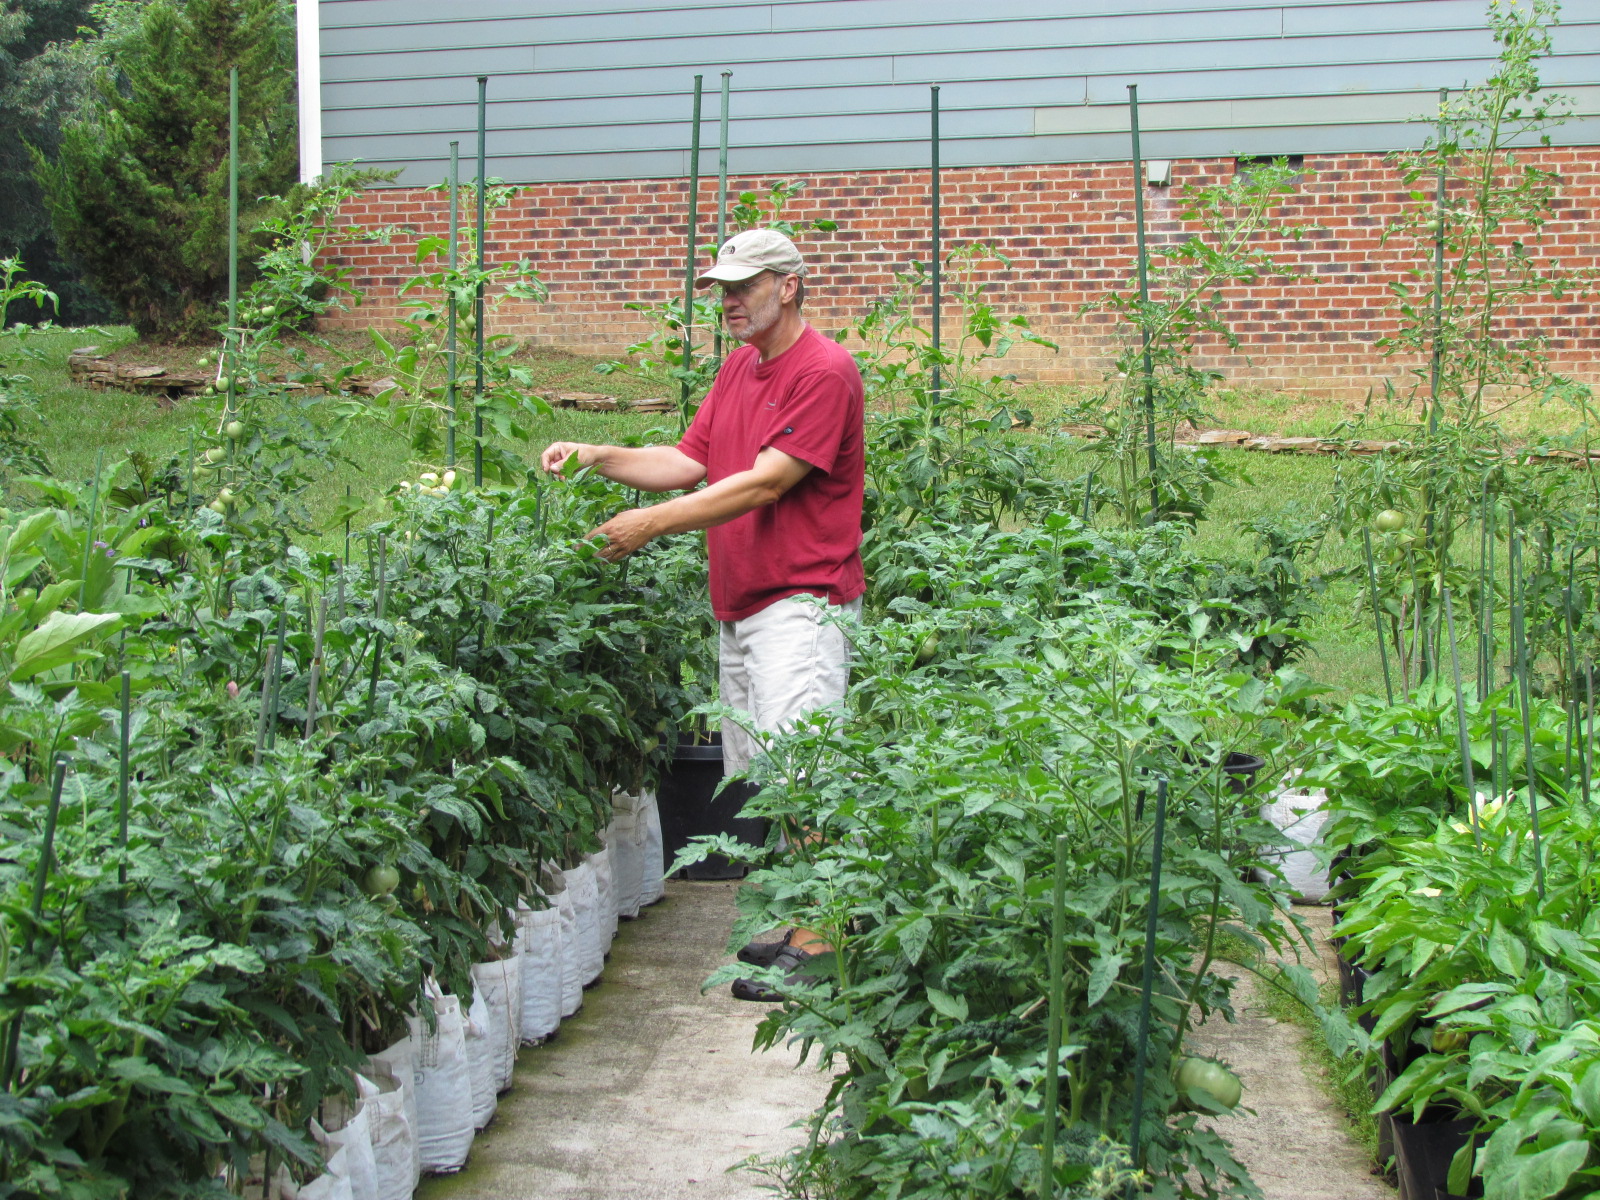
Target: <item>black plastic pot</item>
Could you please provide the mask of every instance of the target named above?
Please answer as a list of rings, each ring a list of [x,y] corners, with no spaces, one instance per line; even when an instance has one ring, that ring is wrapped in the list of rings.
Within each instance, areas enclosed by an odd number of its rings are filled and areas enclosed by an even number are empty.
[[[720,734],[714,732],[706,739],[679,742],[670,768],[663,774],[657,791],[665,857],[669,863],[694,837],[725,833],[758,846],[766,841],[767,821],[738,815],[755,789],[741,780],[716,792],[723,779],[723,758]],[[747,868],[717,854],[678,873],[680,878],[707,880],[742,878]]]
[[[1257,756],[1242,752],[1235,751],[1228,754],[1223,765],[1223,771],[1227,776],[1230,789],[1235,795],[1243,795],[1255,785],[1256,775],[1265,765],[1265,760]]]
[[[1466,1144],[1476,1124],[1471,1117],[1414,1121],[1405,1113],[1392,1114],[1392,1125],[1397,1178],[1400,1200],[1470,1200],[1484,1196],[1481,1178],[1474,1178],[1467,1193],[1450,1193],[1447,1183],[1451,1160],[1457,1151]]]

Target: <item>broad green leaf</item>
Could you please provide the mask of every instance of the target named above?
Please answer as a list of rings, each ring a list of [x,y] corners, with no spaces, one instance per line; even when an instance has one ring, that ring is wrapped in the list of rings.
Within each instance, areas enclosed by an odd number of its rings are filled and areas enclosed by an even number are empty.
[[[1127,960],[1125,956],[1120,954],[1096,957],[1092,965],[1088,979],[1085,1000],[1086,1007],[1093,1007],[1103,998],[1114,984]]]
[[[69,662],[80,656],[82,643],[98,633],[114,631],[122,622],[122,615],[113,613],[63,613],[58,611],[53,613],[36,629],[21,639],[18,644],[11,675],[13,680],[26,680],[41,672]]]
[[[1486,1165],[1484,1173],[1485,1194],[1500,1200],[1546,1200],[1561,1193],[1574,1173],[1584,1165],[1589,1153],[1588,1141],[1575,1140],[1561,1143],[1546,1149],[1529,1154],[1514,1154],[1501,1159],[1491,1167]]]
[[[1522,979],[1527,965],[1527,949],[1521,939],[1508,932],[1500,922],[1496,921],[1490,933],[1487,947],[1490,959],[1496,967],[1514,979]]]
[[[968,1019],[969,1008],[965,997],[956,996],[931,987],[927,989],[928,999],[935,1010],[945,1017],[957,1021],[964,1021]]]

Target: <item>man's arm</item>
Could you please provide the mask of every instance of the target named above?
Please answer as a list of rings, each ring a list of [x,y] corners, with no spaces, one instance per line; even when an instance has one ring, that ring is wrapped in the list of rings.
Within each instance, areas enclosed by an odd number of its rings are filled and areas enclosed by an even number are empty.
[[[593,531],[586,537],[604,536],[608,540],[600,556],[613,562],[636,550],[656,536],[714,527],[776,501],[811,471],[812,465],[769,446],[760,451],[751,469],[728,476],[710,486],[652,507],[626,510]]]
[[[558,441],[546,448],[541,457],[541,466],[547,472],[556,473],[572,453],[577,452],[580,466],[593,467],[604,477],[628,486],[651,492],[688,490],[703,482],[706,468],[673,446],[623,447]]]

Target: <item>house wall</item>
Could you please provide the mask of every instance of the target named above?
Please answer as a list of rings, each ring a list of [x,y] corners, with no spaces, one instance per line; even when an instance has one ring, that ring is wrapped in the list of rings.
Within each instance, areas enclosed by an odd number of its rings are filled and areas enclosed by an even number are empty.
[[[1499,52],[1485,26],[1485,0],[970,0],[697,0],[691,3],[612,0],[300,0],[303,45],[316,36],[319,78],[302,69],[302,127],[321,130],[304,170],[353,159],[398,171],[402,186],[432,185],[445,177],[451,139],[470,165],[476,150],[478,76],[487,76],[487,174],[515,182],[661,179],[688,174],[693,76],[705,77],[704,144],[715,148],[721,72],[730,71],[730,170],[742,176],[909,170],[928,164],[929,85],[940,84],[944,163],[967,168],[1114,161],[1128,157],[1128,84],[1138,85],[1146,155],[1160,159],[1385,151],[1419,144],[1442,89],[1488,78]],[[1540,71],[1545,85],[1576,96],[1576,118],[1556,134],[1563,145],[1600,145],[1600,5],[1569,0]],[[714,148],[701,168],[715,170]]]
[[[1431,249],[1404,239],[1381,242],[1385,224],[1411,200],[1395,169],[1378,153],[1306,155],[1307,179],[1282,216],[1314,227],[1303,241],[1268,247],[1300,278],[1275,278],[1231,292],[1225,316],[1241,341],[1238,354],[1212,343],[1200,358],[1234,385],[1254,385],[1359,400],[1391,383],[1403,391],[1416,361],[1382,356],[1378,342],[1396,331],[1392,286],[1431,259]],[[1012,261],[1009,269],[993,261],[977,274],[1002,312],[1028,314],[1036,331],[1060,343],[1058,354],[1023,346],[1007,362],[1025,379],[1089,385],[1104,377],[1121,337],[1109,313],[1080,311],[1131,279],[1134,239],[1131,169],[1121,162],[951,168],[941,174],[946,242],[990,241]],[[579,183],[543,182],[526,185],[492,223],[486,247],[491,261],[530,259],[551,289],[548,305],[505,305],[494,330],[582,353],[613,356],[650,329],[628,302],[654,303],[682,296],[688,184],[680,178]],[[928,254],[928,171],[876,170],[816,173],[785,214],[797,220],[832,218],[838,231],[806,234],[801,244],[814,266],[806,309],[813,324],[828,332],[848,328],[872,300],[893,288],[893,269]],[[365,226],[405,226],[393,243],[352,245],[341,258],[368,294],[364,305],[333,322],[354,326],[389,323],[403,315],[397,291],[413,274],[413,239],[446,234],[447,198],[438,191],[389,187],[368,192],[345,214]],[[1600,272],[1600,176],[1592,150],[1558,147],[1527,152],[1524,160],[1561,173],[1565,182],[1559,213],[1533,248],[1570,270]],[[1540,331],[1558,370],[1600,384],[1600,305],[1592,294],[1521,309],[1507,332]],[[1179,218],[1182,185],[1220,181],[1235,170],[1233,158],[1178,159],[1172,188],[1145,188],[1151,245],[1170,244],[1194,229]],[[714,241],[714,179],[702,180],[700,242]],[[759,188],[770,176],[735,177],[733,189]],[[953,307],[944,316],[947,332],[960,320]]]

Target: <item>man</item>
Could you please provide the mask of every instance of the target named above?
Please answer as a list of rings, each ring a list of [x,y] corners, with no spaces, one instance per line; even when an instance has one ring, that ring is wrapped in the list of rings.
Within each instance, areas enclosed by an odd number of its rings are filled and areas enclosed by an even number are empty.
[[[553,473],[572,455],[611,480],[652,492],[686,491],[670,501],[620,513],[587,535],[606,539],[600,555],[615,562],[661,534],[707,529],[710,593],[718,623],[721,699],[746,713],[758,731],[777,731],[808,711],[842,698],[847,684],[848,644],[845,632],[829,613],[857,614],[865,584],[859,551],[864,483],[863,386],[850,353],[812,329],[802,315],[807,267],[791,240],[774,230],[758,229],[738,233],[721,247],[715,265],[696,280],[697,286],[719,285],[726,332],[744,345],[729,355],[704,403],[679,445],[630,448],[559,442],[545,449],[541,466]],[[740,959],[799,973],[808,959],[832,948],[810,931],[795,930],[778,947],[749,946]],[[745,729],[724,725],[724,768],[731,773],[746,769],[755,747]],[[777,993],[752,980],[738,980],[732,990],[739,999],[777,1001]]]

